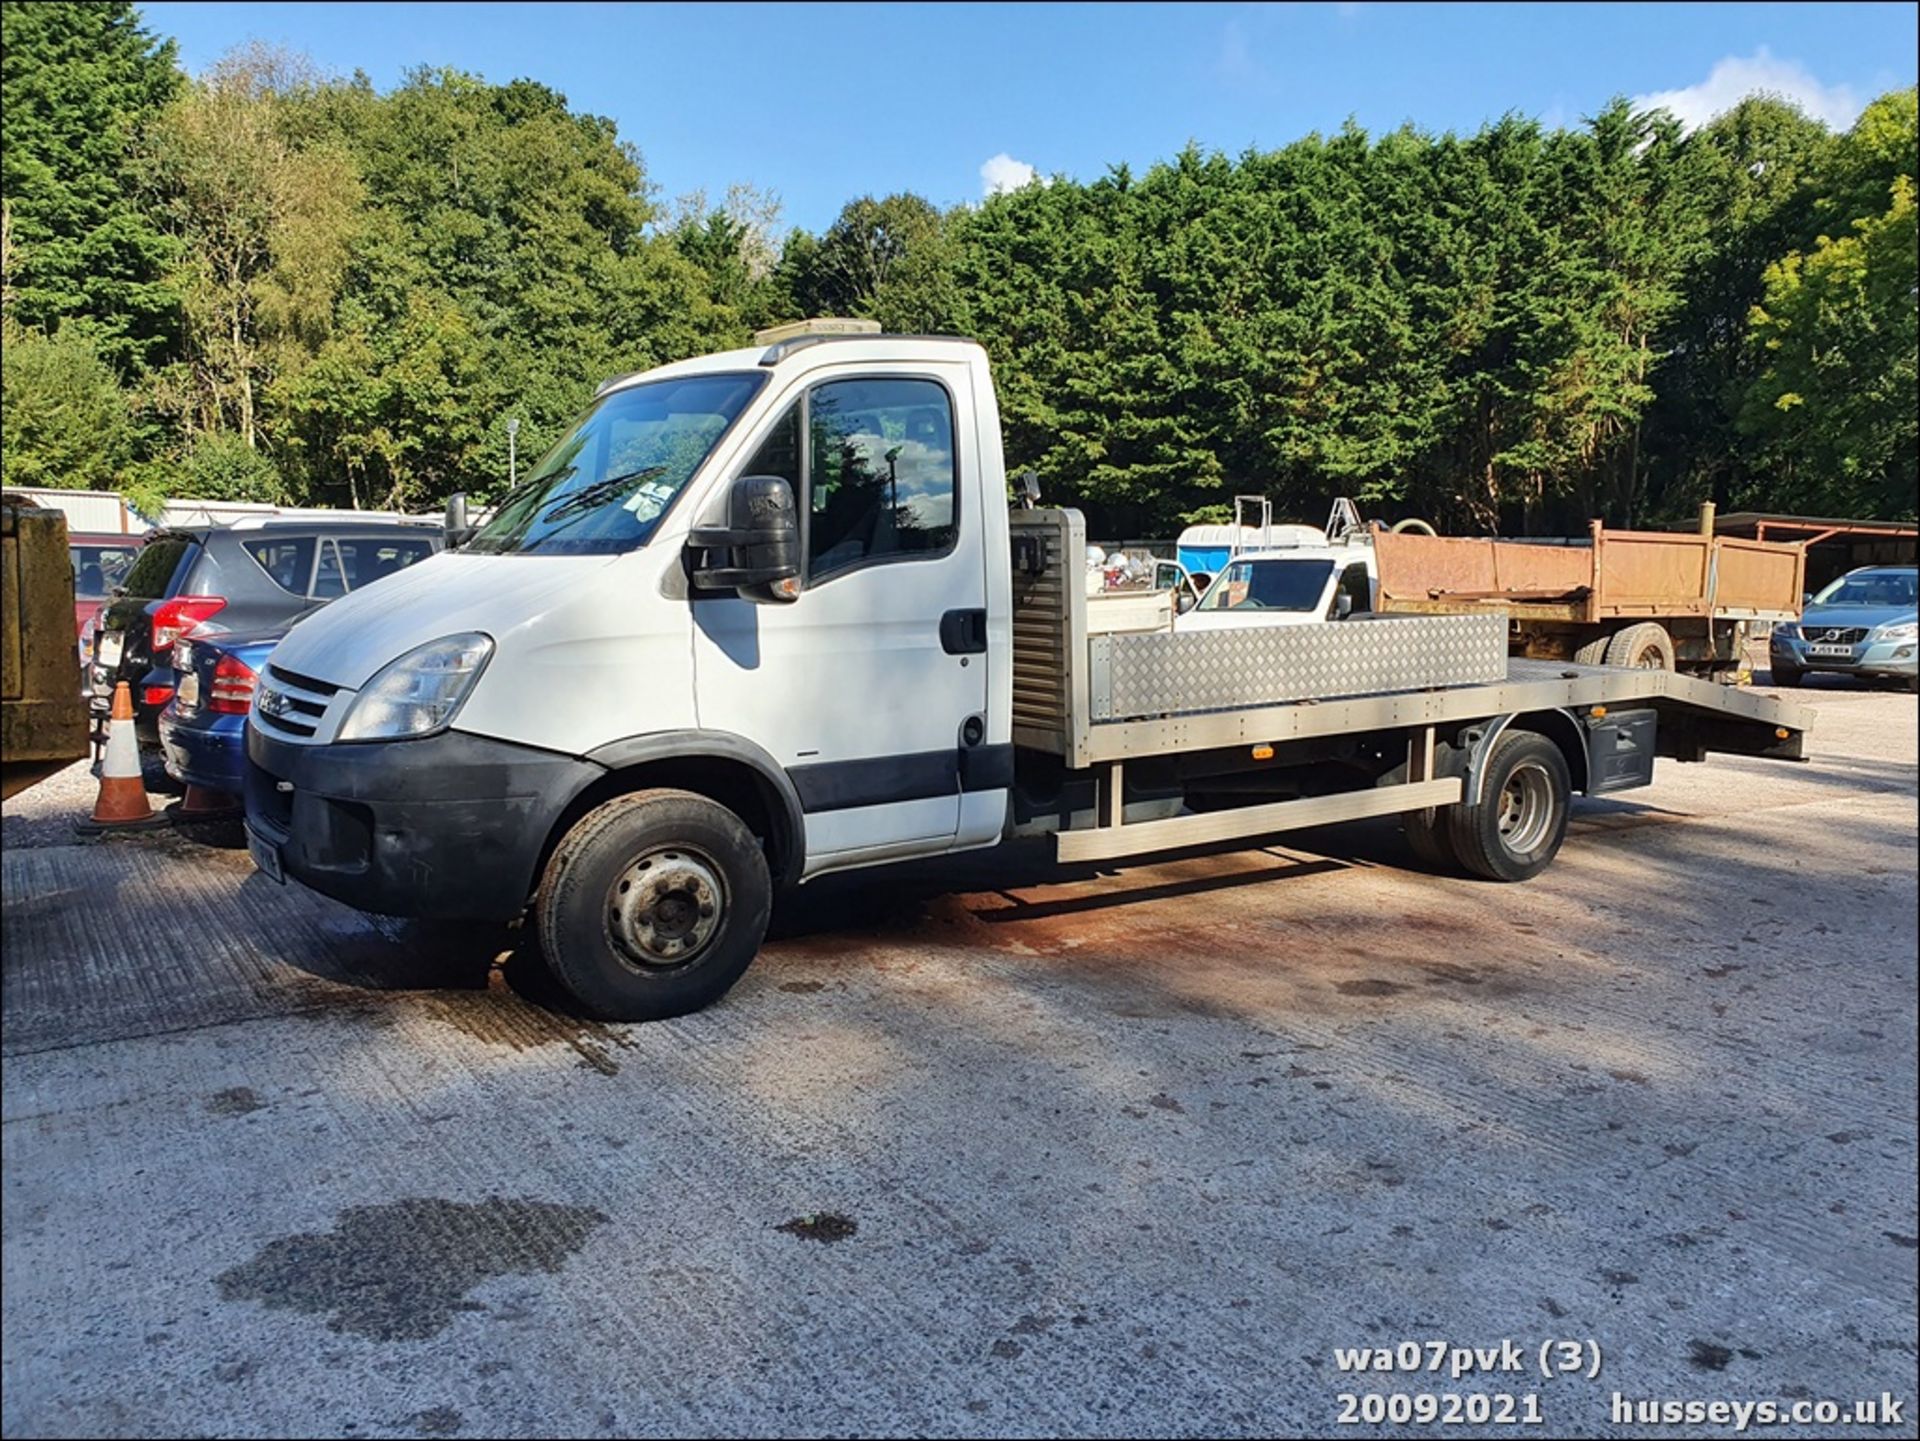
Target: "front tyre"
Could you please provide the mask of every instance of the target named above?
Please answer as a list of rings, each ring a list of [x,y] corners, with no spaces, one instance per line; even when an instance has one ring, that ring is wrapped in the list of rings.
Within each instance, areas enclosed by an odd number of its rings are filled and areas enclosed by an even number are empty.
[[[1549,865],[1564,840],[1569,817],[1571,789],[1569,766],[1555,743],[1535,732],[1512,730],[1500,735],[1486,761],[1479,801],[1453,806],[1447,815],[1454,852],[1469,872],[1487,879],[1512,882],[1528,880]]]
[[[642,1021],[669,1018],[700,1009],[723,995],[750,965],[768,928],[772,889],[765,854],[751,830],[728,808],[691,792],[657,788],[619,797],[586,814],[560,841],[545,869],[533,909],[543,957],[560,983],[591,1015],[608,1020]]]

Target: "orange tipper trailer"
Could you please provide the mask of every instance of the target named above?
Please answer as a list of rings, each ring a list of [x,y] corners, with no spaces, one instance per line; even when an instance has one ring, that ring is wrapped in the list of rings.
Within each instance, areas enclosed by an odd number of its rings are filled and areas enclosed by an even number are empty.
[[[1379,575],[1376,610],[1403,613],[1450,613],[1498,609],[1509,616],[1510,654],[1533,659],[1660,668],[1743,679],[1742,652],[1750,624],[1796,621],[1801,613],[1805,572],[1805,547],[1714,535],[1708,506],[1699,532],[1609,531],[1596,519],[1586,540],[1520,540],[1443,537],[1376,529],[1373,539]]]

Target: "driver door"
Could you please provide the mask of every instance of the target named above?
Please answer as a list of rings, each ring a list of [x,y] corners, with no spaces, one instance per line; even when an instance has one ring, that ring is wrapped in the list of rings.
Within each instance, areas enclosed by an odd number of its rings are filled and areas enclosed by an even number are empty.
[[[697,710],[701,728],[729,731],[756,742],[788,769],[805,812],[808,874],[853,863],[945,850],[954,844],[961,815],[962,757],[970,721],[984,726],[988,685],[985,646],[986,569],[979,524],[963,513],[959,436],[971,434],[973,418],[963,373],[949,386],[937,365],[924,370],[818,380],[777,415],[738,474],[780,475],[795,487],[803,535],[803,589],[792,604],[755,604],[733,597],[696,599],[693,604]]]

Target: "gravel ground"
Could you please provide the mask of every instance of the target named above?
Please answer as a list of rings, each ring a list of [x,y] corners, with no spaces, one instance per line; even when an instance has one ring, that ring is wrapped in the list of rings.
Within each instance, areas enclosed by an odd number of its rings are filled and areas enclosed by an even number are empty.
[[[511,932],[426,932],[379,922],[253,874],[244,853],[169,833],[74,842],[93,783],[69,771],[4,808],[4,1428],[6,1435],[269,1434],[1329,1434],[1348,1391],[1531,1396],[1549,1435],[1663,1434],[1610,1420],[1610,1399],[1905,1398],[1902,1426],[1783,1428],[1779,1434],[1912,1434],[1915,1402],[1916,704],[1910,696],[1815,687],[1812,764],[1665,763],[1655,788],[1581,806],[1560,862],[1525,887],[1422,876],[1389,825],[1351,826],[1212,857],[1057,875],[1027,852],[819,883],[724,1004],[670,1024],[602,1027],[559,1010]],[[1597,1341],[1601,1375],[1343,1376],[1335,1349],[1431,1340],[1488,1347]]]

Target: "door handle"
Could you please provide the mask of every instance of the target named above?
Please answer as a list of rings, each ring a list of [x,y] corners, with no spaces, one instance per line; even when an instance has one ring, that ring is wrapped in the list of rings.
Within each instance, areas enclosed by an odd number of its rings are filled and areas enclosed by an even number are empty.
[[[941,618],[939,632],[943,650],[950,655],[980,654],[987,650],[987,622],[985,608],[948,610]]]

